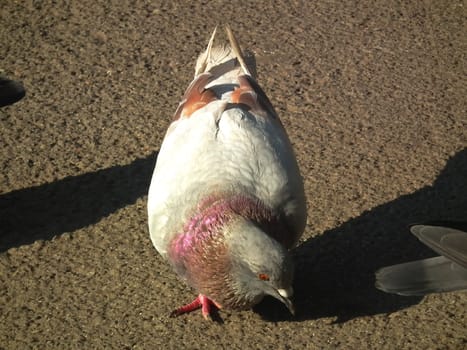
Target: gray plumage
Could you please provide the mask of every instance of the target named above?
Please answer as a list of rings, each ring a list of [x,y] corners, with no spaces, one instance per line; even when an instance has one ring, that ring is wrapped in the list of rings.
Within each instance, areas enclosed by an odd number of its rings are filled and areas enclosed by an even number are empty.
[[[409,296],[412,295],[422,295],[467,289],[467,232],[456,228],[434,225],[413,225],[410,230],[419,240],[438,253],[443,256],[426,259],[385,267],[376,272],[376,288],[386,292]],[[453,226],[460,226],[455,224]]]
[[[177,274],[199,294],[194,301],[175,310],[172,314],[178,315],[201,307],[203,316],[208,319],[213,308],[240,309],[250,308],[268,294],[284,303],[293,314],[292,296],[293,263],[288,250],[296,244],[306,225],[306,209],[303,183],[290,141],[271,103],[256,81],[254,59],[243,56],[239,45],[230,28],[226,28],[230,46],[213,46],[215,30],[206,49],[197,60],[194,79],[179,104],[161,147],[148,194],[148,222],[151,239],[156,249],[172,266]]]

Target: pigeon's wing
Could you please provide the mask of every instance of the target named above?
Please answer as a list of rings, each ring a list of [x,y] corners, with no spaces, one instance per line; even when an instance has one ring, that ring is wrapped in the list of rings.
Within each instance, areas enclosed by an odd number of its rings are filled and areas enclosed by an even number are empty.
[[[427,225],[413,225],[410,229],[413,234],[421,241],[429,247],[438,253],[453,261],[467,269],[467,232],[448,227]]]
[[[391,266],[383,268],[377,271],[376,276],[376,287],[381,290],[390,293],[409,296],[414,295],[421,295],[467,289],[467,269],[457,264],[442,256],[433,258],[415,261]]]
[[[434,224],[415,225],[411,226],[410,231],[422,242],[435,251],[444,256],[406,263],[387,267],[380,269],[376,274],[376,287],[386,292],[404,295],[423,295],[431,293],[452,291],[456,290],[467,289],[467,233],[459,229],[459,225],[450,225],[457,228],[453,228],[433,223]]]
[[[198,204],[206,197],[214,193],[240,193],[257,199],[286,221],[288,229],[280,232],[286,237],[278,237],[279,242],[285,241],[288,249],[297,242],[306,224],[306,209],[303,183],[292,147],[286,132],[266,95],[254,78],[255,64],[244,55],[231,30],[226,28],[230,46],[213,46],[214,32],[204,53],[200,55],[197,61],[194,79],[186,91],[177,109],[160,149],[148,196],[149,229],[154,246],[164,257],[167,252],[167,245],[178,234],[188,219],[198,208]]]

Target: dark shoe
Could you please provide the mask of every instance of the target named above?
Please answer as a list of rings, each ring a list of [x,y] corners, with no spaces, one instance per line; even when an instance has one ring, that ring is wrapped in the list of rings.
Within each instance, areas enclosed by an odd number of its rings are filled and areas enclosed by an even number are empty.
[[[25,90],[22,84],[19,82],[2,77],[0,77],[0,107],[6,106],[14,103],[22,99],[25,95]]]

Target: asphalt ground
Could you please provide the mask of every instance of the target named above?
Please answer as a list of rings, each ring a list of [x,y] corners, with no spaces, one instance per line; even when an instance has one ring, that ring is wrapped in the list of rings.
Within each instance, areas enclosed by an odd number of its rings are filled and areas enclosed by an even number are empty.
[[[382,293],[374,288],[374,273],[379,267],[436,255],[408,232],[409,223],[439,219],[467,219],[467,202],[466,3],[461,1],[273,1],[152,2],[148,1],[24,1],[0,0],[0,68],[4,76],[23,82],[27,95],[18,103],[0,109],[0,349],[456,349],[467,347],[467,293],[460,292],[409,298]],[[169,319],[170,310],[192,299],[194,293],[180,281],[150,243],[146,214],[147,190],[162,138],[186,86],[193,78],[195,57],[203,50],[215,25],[229,24],[243,46],[256,53],[259,81],[275,106],[292,141],[305,182],[308,205],[308,223],[303,238],[293,254],[296,261],[295,300],[297,315],[293,318],[279,302],[268,299],[250,311],[220,311],[221,322],[206,322],[198,312]]]

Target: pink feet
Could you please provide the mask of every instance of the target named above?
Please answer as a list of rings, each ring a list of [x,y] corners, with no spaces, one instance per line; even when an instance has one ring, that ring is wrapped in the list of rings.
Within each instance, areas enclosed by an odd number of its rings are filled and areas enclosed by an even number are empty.
[[[203,316],[206,320],[211,317],[211,311],[213,306],[219,310],[221,306],[212,300],[205,296],[200,293],[197,298],[192,302],[177,309],[171,312],[170,316],[173,317],[179,316],[179,315],[193,311],[201,307]]]

